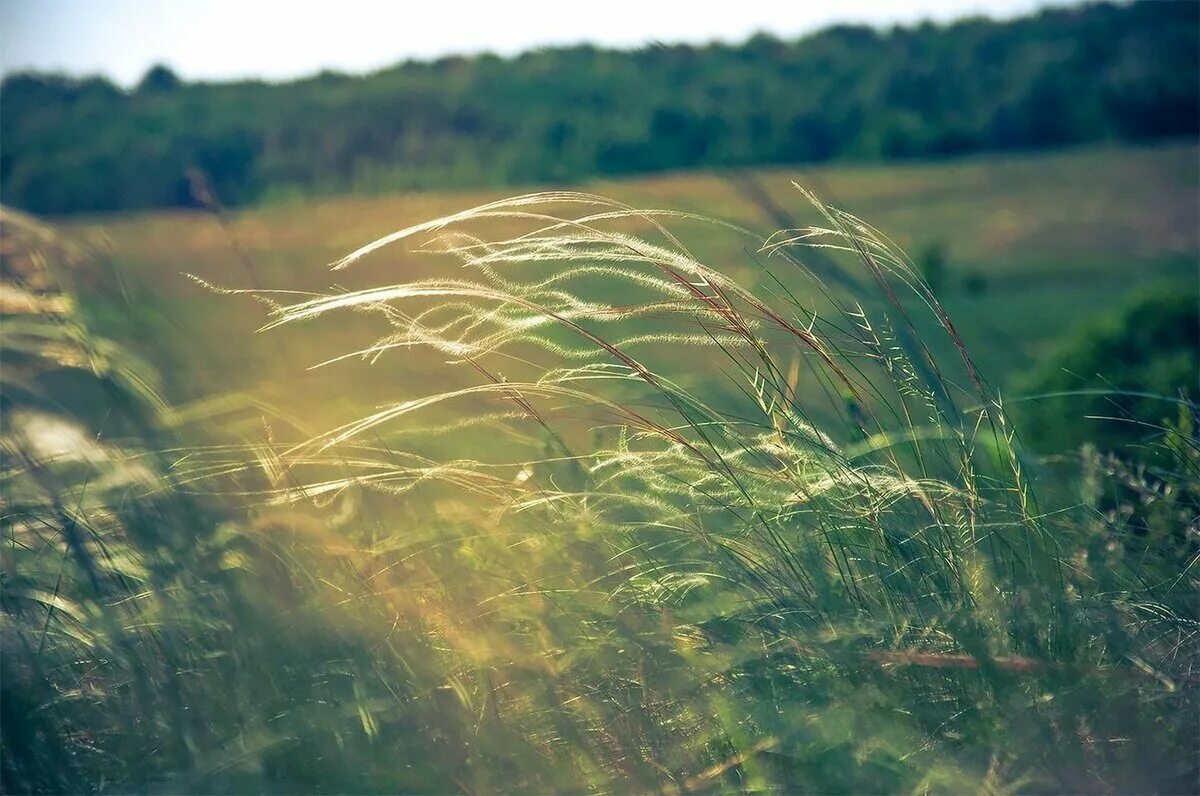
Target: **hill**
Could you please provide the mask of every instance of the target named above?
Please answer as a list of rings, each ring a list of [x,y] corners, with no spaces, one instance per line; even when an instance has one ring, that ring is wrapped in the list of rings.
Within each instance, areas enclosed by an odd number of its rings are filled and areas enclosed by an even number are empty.
[[[688,172],[585,183],[578,187],[640,207],[673,208],[728,220],[765,235],[780,227],[814,222],[792,180],[838,206],[871,219],[927,269],[940,263],[939,294],[986,375],[1001,387],[1043,360],[1070,328],[1093,315],[1116,312],[1129,292],[1167,279],[1196,294],[1199,153],[1195,144],[1148,147],[1093,148],[1033,155],[982,156],[898,166],[857,166]],[[332,425],[357,416],[380,395],[402,394],[415,383],[427,385],[442,369],[438,358],[416,353],[392,359],[390,367],[337,366],[347,382],[307,367],[377,337],[380,328],[369,316],[347,315],[336,325],[299,325],[284,332],[254,335],[266,312],[257,302],[214,295],[182,276],[189,272],[220,286],[279,288],[317,292],[450,274],[444,262],[419,251],[388,250],[348,270],[329,273],[326,264],[369,241],[410,224],[501,198],[518,189],[396,194],[388,197],[333,197],[238,211],[221,223],[208,213],[177,211],[81,217],[63,225],[64,232],[107,249],[106,261],[73,276],[98,331],[129,346],[160,369],[174,400],[189,400],[238,389]],[[762,279],[752,243],[699,224],[679,224],[676,231],[697,256],[747,285]]]
[[[124,92],[102,78],[12,75],[0,87],[1,180],[6,204],[45,214],[194,206],[194,175],[201,171],[225,204],[242,205],[282,196],[547,183],[672,169],[908,158],[1058,146],[1100,140],[1147,140],[1200,134],[1200,4],[1186,0],[1052,9],[1010,21],[976,19],[887,30],[842,26],[788,42],[761,34],[740,45],[660,46],[620,52],[586,46],[530,52],[508,60],[490,55],[410,62],[361,78],[329,73],[289,83],[185,83],[161,66],[150,71],[134,91]]]

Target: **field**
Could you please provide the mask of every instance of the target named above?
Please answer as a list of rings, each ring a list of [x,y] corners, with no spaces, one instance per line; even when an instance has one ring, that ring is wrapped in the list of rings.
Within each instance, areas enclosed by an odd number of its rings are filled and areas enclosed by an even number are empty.
[[[331,793],[786,792],[1185,792],[1196,779],[1200,475],[1195,403],[1181,392],[1155,398],[1126,459],[1085,444],[1044,459],[1014,431],[1005,401],[1080,321],[1111,315],[1144,287],[1170,286],[1159,301],[1102,354],[1136,376],[1194,371],[1199,149],[1194,143],[882,166],[683,174],[577,186],[614,204],[562,191],[455,216],[329,271],[329,264],[382,234],[503,197],[484,192],[318,200],[252,209],[65,219],[54,229],[5,213],[3,567],[3,783],[5,792]],[[791,187],[792,179],[855,215],[843,214]],[[1074,430],[1083,420],[1066,411],[1049,422]],[[911,270],[884,234],[911,252]]]
[[[945,262],[936,288],[966,342],[993,383],[1002,387],[1052,349],[1067,330],[1089,317],[1113,311],[1129,293],[1161,280],[1194,280],[1200,247],[1197,148],[1193,143],[1139,149],[1115,148],[989,157],[906,165],[779,169],[731,173],[682,173],[643,179],[592,183],[578,188],[641,207],[689,211],[739,224],[762,235],[813,220],[792,180],[816,193],[822,200],[860,216],[896,241],[919,266],[933,255]],[[183,275],[192,274],[221,287],[325,291],[450,273],[454,265],[400,248],[387,249],[346,271],[330,273],[326,265],[366,242],[400,228],[512,194],[495,191],[332,199],[272,206],[237,213],[225,227],[209,213],[155,213],[72,220],[63,227],[107,253],[101,267],[73,277],[101,332],[128,344],[159,367],[176,402],[239,391],[307,420],[312,429],[349,419],[382,399],[410,393],[416,375],[424,388],[439,386],[437,362],[397,357],[371,369],[343,367],[341,379],[305,371],[307,367],[369,340],[381,330],[369,319],[344,318],[336,328],[305,326],[254,336],[267,315],[260,303],[207,291]],[[682,224],[678,233],[702,261],[753,284],[756,266],[753,242],[704,225]]]

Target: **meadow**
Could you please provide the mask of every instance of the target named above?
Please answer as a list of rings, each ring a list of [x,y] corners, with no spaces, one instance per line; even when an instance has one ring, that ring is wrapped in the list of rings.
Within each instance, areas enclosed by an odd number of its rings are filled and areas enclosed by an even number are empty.
[[[63,219],[53,227],[5,214],[4,652],[3,771],[5,792],[467,793],[526,792],[1187,792],[1196,781],[1200,455],[1194,399],[1166,394],[1133,460],[1090,445],[1045,457],[1015,429],[1005,401],[1080,321],[1117,312],[1129,295],[1156,283],[1186,297],[1196,290],[1198,148],[1184,143],[890,165],[679,173],[534,193],[470,192],[320,199],[249,208]]]
[[[588,183],[577,188],[636,206],[692,212],[741,225],[761,235],[811,220],[794,182],[887,232],[921,267],[932,258],[939,262],[935,288],[988,376],[1000,387],[1049,352],[1067,332],[1086,318],[1114,311],[1129,293],[1156,282],[1191,279],[1200,247],[1195,144],[1174,144],[1147,148],[1107,148],[899,165],[682,173],[650,178]],[[263,321],[261,305],[249,300],[230,300],[199,288],[183,275],[192,274],[220,287],[307,290],[362,286],[380,278],[431,276],[442,266],[400,247],[372,259],[359,270],[331,274],[326,266],[347,252],[394,229],[513,194],[512,190],[325,199],[241,211],[222,224],[208,212],[162,212],[67,220],[62,229],[101,251],[104,261],[73,277],[99,332],[124,343],[156,365],[179,402],[237,390],[310,419],[313,425],[345,419],[408,381],[414,369],[425,378],[438,377],[426,365],[350,370],[360,389],[341,390],[338,378],[309,373],[306,368],[369,338],[371,331],[351,317],[334,328],[305,327],[267,336],[253,334]],[[757,256],[748,242],[701,224],[682,232],[697,255],[724,268],[738,280],[756,280]]]

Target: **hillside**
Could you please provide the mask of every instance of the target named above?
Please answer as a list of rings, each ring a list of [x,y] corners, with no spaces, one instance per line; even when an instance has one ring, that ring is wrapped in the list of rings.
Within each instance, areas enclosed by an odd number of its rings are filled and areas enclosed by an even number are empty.
[[[1117,310],[1130,292],[1167,279],[1196,289],[1198,151],[1194,144],[1146,148],[1098,148],[1048,154],[983,157],[903,165],[686,172],[585,183],[578,187],[641,207],[673,208],[721,218],[766,235],[779,227],[813,222],[793,179],[838,206],[869,218],[925,267],[935,255],[943,265],[938,291],[987,376],[1002,387],[1040,361],[1078,321]],[[448,276],[445,262],[417,251],[390,250],[345,271],[330,273],[326,264],[368,241],[409,224],[505,197],[513,189],[399,194],[387,197],[338,197],[244,210],[233,215],[225,227],[207,212],[179,211],[84,217],[63,226],[64,231],[107,250],[106,262],[74,275],[99,331],[130,346],[160,368],[176,401],[240,390],[330,424],[354,417],[378,399],[437,379],[441,361],[418,353],[392,359],[388,367],[336,367],[356,388],[307,367],[378,335],[379,327],[367,316],[347,315],[335,326],[304,326],[256,336],[266,311],[258,302],[212,294],[182,275],[189,272],[217,285],[316,291],[362,287],[378,281]],[[700,223],[673,225],[694,253],[748,285],[761,280],[752,243]]]
[[[194,174],[202,172],[226,205],[243,205],[286,196],[551,183],[673,169],[929,157],[972,152],[1043,148],[1101,140],[1141,141],[1199,134],[1200,4],[1186,0],[1054,9],[1011,21],[970,20],[887,30],[838,26],[792,42],[761,35],[739,45],[663,46],[619,52],[586,46],[530,52],[508,60],[489,55],[406,63],[362,78],[328,73],[289,83],[188,84],[163,67],[151,70],[136,89],[126,93],[103,79],[17,74],[2,83],[0,172],[6,204],[46,214],[194,206]]]

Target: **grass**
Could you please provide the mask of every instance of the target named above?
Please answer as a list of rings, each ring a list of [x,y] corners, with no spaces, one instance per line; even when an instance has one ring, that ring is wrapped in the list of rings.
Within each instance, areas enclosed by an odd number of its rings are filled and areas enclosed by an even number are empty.
[[[643,211],[587,193],[559,192],[494,202],[396,232],[384,245],[340,260],[339,288],[319,290],[264,270],[257,280],[304,291],[210,295],[223,308],[245,301],[266,328],[254,368],[338,359],[276,389],[275,401],[302,417],[293,424],[252,404],[232,432],[215,430],[223,405],[167,408],[132,361],[75,354],[75,370],[107,387],[110,403],[91,418],[76,418],[30,389],[26,405],[75,425],[125,414],[128,434],[101,437],[90,459],[39,455],[27,420],[5,423],[4,790],[225,792],[772,791],[797,792],[1185,792],[1196,779],[1196,490],[1200,451],[1188,411],[1156,439],[1171,465],[1142,486],[1120,465],[1084,455],[1075,476],[1053,483],[1019,445],[998,395],[910,261],[871,225],[812,200],[804,223],[769,237],[667,211]],[[247,311],[212,322],[188,350],[227,346]],[[62,367],[62,339],[26,352],[37,384]],[[107,350],[72,312],[57,321],[74,346]],[[415,265],[399,274],[381,268],[389,247],[412,250]],[[34,235],[31,262],[67,262],[68,255]],[[217,364],[210,377],[235,389],[246,376]],[[744,256],[737,269],[701,250]],[[27,342],[4,324],[6,351]],[[305,434],[305,416],[325,425]]]
[[[955,318],[960,334],[1000,388],[1048,351],[1063,334],[1088,316],[1116,309],[1128,291],[1154,279],[1191,279],[1199,246],[1194,221],[1198,213],[1195,144],[1178,144],[1148,149],[1103,149],[880,167],[838,167],[749,172],[753,188],[733,175],[705,172],[596,184],[585,188],[638,206],[684,210],[727,220],[764,234],[803,222],[792,179],[897,236],[898,245],[915,254],[937,244],[945,250],[947,275],[939,295]],[[254,301],[232,302],[198,289],[182,275],[189,272],[220,286],[284,285],[297,290],[325,291],[335,282],[348,290],[371,284],[375,270],[355,269],[330,275],[324,266],[364,242],[406,225],[502,197],[498,193],[474,192],[334,199],[266,207],[240,213],[231,224],[233,236],[207,213],[162,213],[71,221],[64,229],[107,250],[107,264],[72,276],[96,328],[156,364],[174,401],[185,401],[234,390],[308,418],[313,427],[341,423],[368,409],[375,396],[406,389],[413,377],[440,378],[436,359],[354,373],[362,389],[344,391],[335,379],[306,372],[308,365],[371,340],[371,326],[355,315],[343,318],[335,328],[312,325],[293,329],[286,338],[253,336],[261,311]],[[745,284],[755,284],[760,270],[744,239],[692,223],[686,231],[692,251]],[[369,267],[413,278],[441,273],[430,259],[395,247],[373,258]],[[964,289],[972,277],[985,286],[981,292]]]

